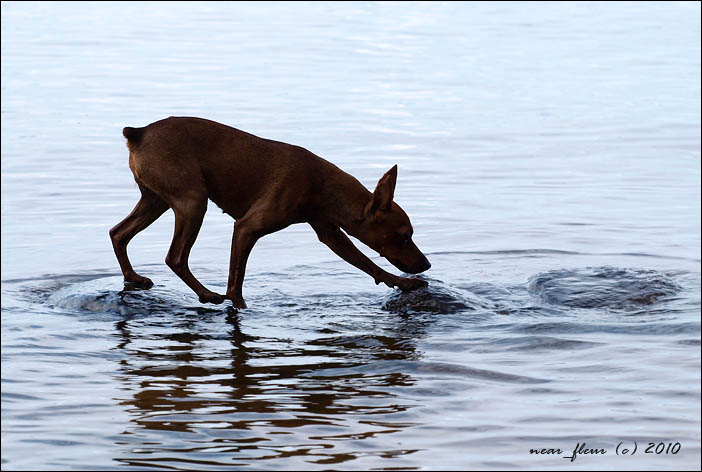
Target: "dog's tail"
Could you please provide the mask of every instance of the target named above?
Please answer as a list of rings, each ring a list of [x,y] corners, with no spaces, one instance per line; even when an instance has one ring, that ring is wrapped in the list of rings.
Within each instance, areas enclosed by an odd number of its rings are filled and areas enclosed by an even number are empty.
[[[145,127],[141,128],[125,127],[123,130],[123,135],[128,141],[127,145],[130,149],[135,146],[139,145],[144,135]]]

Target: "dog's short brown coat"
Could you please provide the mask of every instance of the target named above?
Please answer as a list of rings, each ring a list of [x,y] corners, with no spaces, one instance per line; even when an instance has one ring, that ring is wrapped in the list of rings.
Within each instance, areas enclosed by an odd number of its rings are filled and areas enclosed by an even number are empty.
[[[381,269],[355,247],[344,231],[375,250],[404,272],[417,273],[427,270],[431,265],[412,240],[412,226],[406,214],[393,200],[398,166],[393,166],[379,181],[373,194],[356,179],[336,166],[301,147],[258,137],[225,125],[201,118],[170,117],[141,128],[126,127],[123,131],[129,150],[129,165],[141,192],[141,198],[131,213],[110,231],[113,246],[126,282],[150,288],[152,281],[134,271],[127,256],[126,245],[139,232],[146,228],[170,207],[175,213],[174,237],[166,258],[167,265],[198,295],[201,302],[218,303],[230,298],[236,308],[245,308],[242,287],[247,259],[256,241],[261,237],[296,223],[308,222],[321,240],[343,259],[372,276],[376,282],[408,290],[427,285],[423,280],[396,276]],[[232,241],[229,278],[226,295],[217,294],[204,287],[189,271],[188,256],[200,229],[207,206],[208,198],[236,220]]]

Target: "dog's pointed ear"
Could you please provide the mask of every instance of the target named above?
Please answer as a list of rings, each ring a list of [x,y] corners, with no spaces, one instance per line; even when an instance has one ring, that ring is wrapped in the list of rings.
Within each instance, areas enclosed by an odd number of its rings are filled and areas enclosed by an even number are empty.
[[[367,205],[364,212],[366,217],[369,217],[375,214],[379,209],[384,210],[389,210],[392,204],[397,178],[397,165],[395,165],[381,177],[372,196],[371,200]]]

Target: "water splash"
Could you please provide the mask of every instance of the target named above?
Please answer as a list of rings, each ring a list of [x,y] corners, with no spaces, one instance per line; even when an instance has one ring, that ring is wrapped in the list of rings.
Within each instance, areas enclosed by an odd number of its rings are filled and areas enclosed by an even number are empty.
[[[473,311],[478,308],[486,308],[491,304],[487,301],[481,299],[475,295],[459,291],[442,283],[441,281],[429,279],[429,286],[412,291],[404,292],[397,289],[388,294],[384,299],[382,309],[389,311],[403,313],[430,312],[434,313],[449,314],[467,310]]]
[[[569,269],[558,269],[535,275],[528,280],[528,291],[549,303],[575,308],[614,308],[618,309],[637,308],[643,305],[651,305],[672,296],[681,290],[680,286],[668,276],[654,270],[622,268],[603,266],[603,267]]]

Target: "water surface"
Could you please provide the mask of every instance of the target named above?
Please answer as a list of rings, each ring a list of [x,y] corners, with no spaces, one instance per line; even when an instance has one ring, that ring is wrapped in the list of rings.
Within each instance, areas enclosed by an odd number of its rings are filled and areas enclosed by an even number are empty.
[[[700,3],[578,4],[344,3],[340,4],[142,3],[10,3],[2,5],[2,469],[209,469],[364,470],[563,469],[700,469]],[[171,211],[131,241],[129,255],[137,270],[156,282],[151,291],[125,288],[106,232],[131,211],[139,195],[128,168],[122,126],[142,126],[170,115],[204,116],[261,136],[300,145],[346,169],[370,189],[393,163],[400,167],[395,199],[412,218],[416,241],[432,262],[428,288],[406,295],[379,285],[332,254],[306,225],[296,225],[260,240],[250,258],[243,292],[250,308],[236,313],[225,306],[204,305],[163,263],[172,234]],[[233,221],[212,204],[190,258],[193,273],[216,292],[225,291]],[[562,459],[579,443],[608,450],[605,455]],[[644,454],[649,442],[681,445],[678,454]],[[561,448],[562,455],[530,455],[534,448]],[[617,456],[616,446],[634,448],[635,456]],[[364,247],[375,262],[391,271],[389,264]]]

